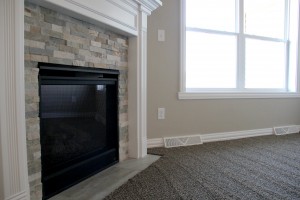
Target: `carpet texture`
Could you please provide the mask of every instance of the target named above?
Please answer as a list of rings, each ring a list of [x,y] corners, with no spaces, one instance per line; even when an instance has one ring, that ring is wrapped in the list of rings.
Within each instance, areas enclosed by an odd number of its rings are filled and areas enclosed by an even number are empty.
[[[157,200],[162,199],[166,200],[175,199],[189,200],[200,199],[267,199],[271,200],[282,199],[300,199],[300,134],[294,134],[283,136],[267,136],[236,140],[210,143],[195,146],[172,148],[167,149],[163,148],[157,148],[149,149],[147,153],[162,155],[160,159],[116,190],[104,199],[107,200]]]

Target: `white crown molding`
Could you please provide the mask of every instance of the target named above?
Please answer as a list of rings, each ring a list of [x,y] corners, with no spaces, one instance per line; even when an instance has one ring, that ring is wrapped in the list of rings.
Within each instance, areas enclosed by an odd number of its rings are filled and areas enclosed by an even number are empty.
[[[128,27],[129,29],[136,30],[136,24],[134,23],[129,23],[131,22],[127,20],[123,20],[119,19],[116,17],[109,15],[111,13],[107,13],[107,14],[102,11],[100,11],[99,12],[98,7],[93,7],[89,6],[87,2],[74,0],[64,0],[66,1],[73,5],[78,7],[82,9],[90,12],[95,14],[99,16],[99,19],[101,19],[101,17],[110,20],[115,23],[120,25],[121,26]],[[125,13],[129,15],[133,18],[133,22],[137,16],[137,13],[131,10],[122,4],[122,1],[115,2],[117,1],[113,0],[106,0],[107,3],[111,4],[116,8],[118,8]],[[101,5],[100,3],[104,4],[102,3],[104,2],[99,2],[99,6],[103,7],[107,7],[107,5]]]
[[[162,2],[159,0],[136,0],[134,1],[141,5],[144,9],[145,12],[149,15],[150,15],[152,11],[153,11],[159,7],[162,6]]]
[[[156,9],[163,4],[158,0],[94,0],[87,0],[83,1],[79,0],[26,0],[37,4],[66,14],[71,16],[91,23],[122,34],[132,36],[138,36],[138,23],[140,12],[150,15],[152,11]]]
[[[138,15],[139,7],[137,3],[133,1],[123,0],[88,0],[84,1],[78,0],[25,0],[36,4],[65,14],[70,16],[96,25],[115,32],[126,35],[133,36],[137,36],[138,32],[137,26],[138,20]]]

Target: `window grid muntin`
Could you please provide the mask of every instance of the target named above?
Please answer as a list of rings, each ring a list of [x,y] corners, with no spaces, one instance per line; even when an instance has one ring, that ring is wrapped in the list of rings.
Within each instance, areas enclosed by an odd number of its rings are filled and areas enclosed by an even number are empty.
[[[235,35],[237,38],[237,62],[236,70],[237,68],[236,88],[232,89],[222,88],[200,88],[196,89],[198,91],[228,91],[243,92],[251,90],[252,91],[262,91],[260,90],[271,92],[288,92],[289,72],[288,66],[289,62],[289,51],[288,31],[289,19],[289,0],[285,0],[285,15],[284,24],[285,30],[284,35],[284,39],[263,36],[244,34],[244,0],[236,0],[236,14],[237,18],[235,19],[236,23],[236,32],[233,32],[214,30],[200,28],[190,27],[185,26],[185,32],[190,31],[209,33],[215,34],[226,35]],[[286,45],[286,51],[285,55],[286,67],[285,65],[286,72],[286,76],[285,78],[286,82],[284,90],[276,88],[272,89],[267,88],[265,89],[257,88],[253,89],[245,88],[245,55],[246,57],[245,50],[245,42],[247,38],[277,42],[284,42]],[[187,78],[185,73],[185,77],[184,90],[189,91],[192,89],[187,88],[185,84]],[[187,12],[184,7],[183,15]],[[183,53],[186,54],[186,48]],[[184,0],[184,5],[186,0]],[[195,92],[195,89],[192,90]]]

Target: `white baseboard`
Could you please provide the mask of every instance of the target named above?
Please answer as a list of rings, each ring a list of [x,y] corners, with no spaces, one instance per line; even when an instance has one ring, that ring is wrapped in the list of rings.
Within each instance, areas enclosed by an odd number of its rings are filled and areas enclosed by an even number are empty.
[[[9,197],[5,198],[5,200],[27,200],[29,199],[29,195],[28,195],[27,191],[24,191],[20,192]]]
[[[203,143],[219,141],[231,140],[244,138],[253,137],[270,135],[274,134],[273,132],[273,128],[269,128],[265,129],[260,129],[252,130],[240,131],[228,132],[218,133],[206,134],[202,134],[201,137]]]
[[[153,139],[147,139],[147,148],[162,147],[164,146],[164,143],[163,138],[155,138]]]
[[[200,135],[202,141],[203,143],[219,141],[231,140],[244,138],[253,137],[270,135],[274,134],[273,129],[274,128],[265,128],[267,129],[263,129],[247,130],[243,131],[225,132],[217,133],[205,134],[201,134]],[[152,139],[148,139],[147,142],[147,147],[150,148],[159,147],[163,147],[164,145],[164,143],[163,138],[156,138]],[[195,135],[199,135],[200,134],[197,134]]]

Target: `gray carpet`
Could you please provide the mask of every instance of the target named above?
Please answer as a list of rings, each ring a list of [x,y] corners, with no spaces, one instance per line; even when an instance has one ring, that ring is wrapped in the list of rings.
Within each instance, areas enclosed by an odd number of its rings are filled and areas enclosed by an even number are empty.
[[[300,134],[293,134],[284,136],[268,136],[229,141],[209,143],[195,146],[174,148],[169,149],[161,148],[148,149],[148,153],[163,155],[160,159],[143,171],[131,179],[107,197],[106,200],[137,200],[180,199],[184,200],[201,199],[268,199],[272,200],[281,199],[300,199]]]

